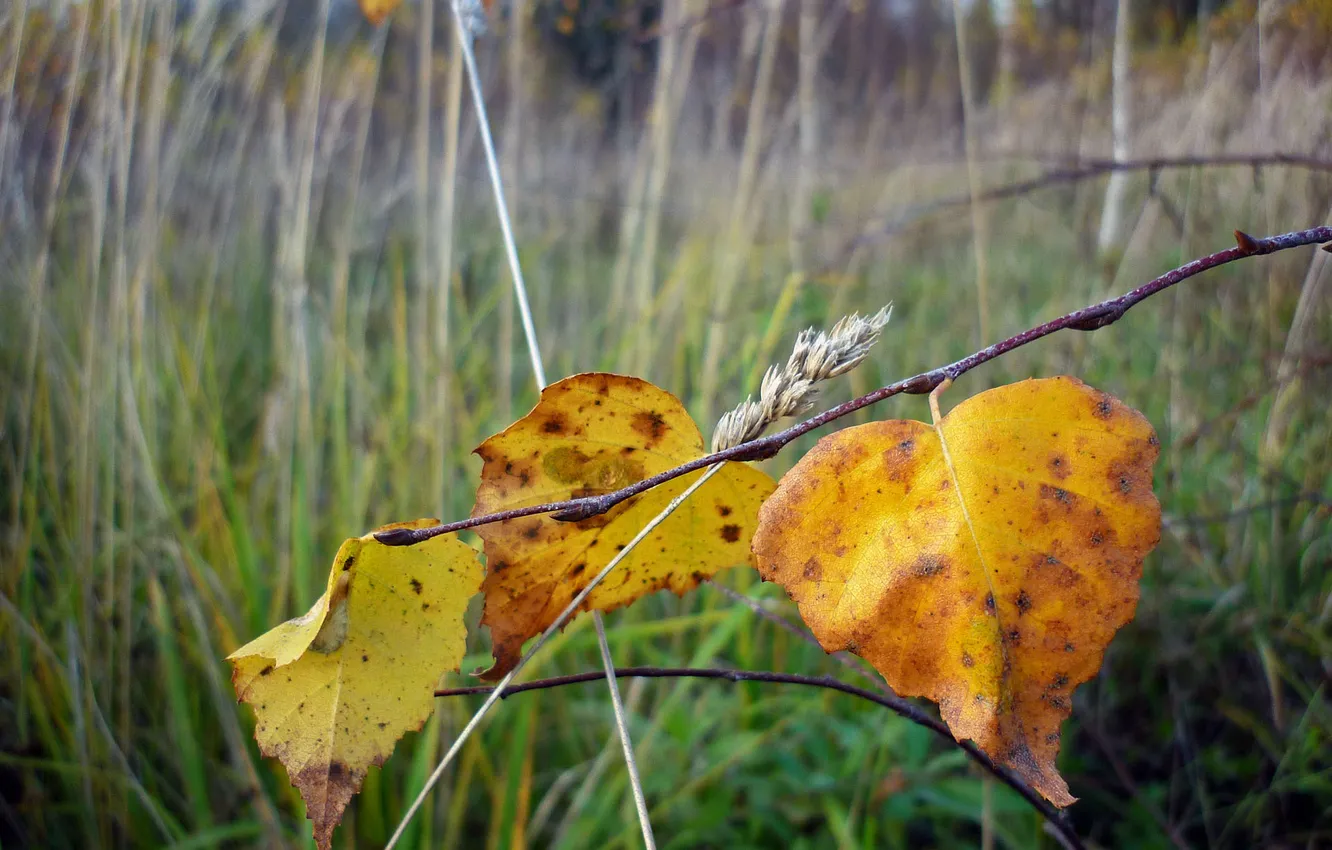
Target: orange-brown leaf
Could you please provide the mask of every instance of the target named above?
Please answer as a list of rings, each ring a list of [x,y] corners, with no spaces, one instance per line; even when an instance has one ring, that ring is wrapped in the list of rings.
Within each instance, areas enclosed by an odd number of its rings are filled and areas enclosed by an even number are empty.
[[[1159,445],[1146,418],[1121,402],[1072,378],[1032,380],[991,390],[961,403],[936,426],[913,421],[883,421],[843,430],[824,439],[786,475],[762,510],[753,546],[762,576],[785,586],[826,651],[851,650],[871,662],[899,694],[932,698],[957,739],[972,739],[997,762],[1011,767],[1039,792],[1061,807],[1074,801],[1055,767],[1061,722],[1070,714],[1073,689],[1096,674],[1105,646],[1135,612],[1142,559],[1159,541],[1160,509],[1152,490],[1152,471]]]
[[[640,379],[593,372],[574,376],[547,387],[532,412],[476,449],[484,463],[473,516],[535,504],[610,492],[704,455],[702,435],[677,397]],[[483,623],[491,628],[496,663],[484,678],[499,679],[517,664],[524,641],[546,630],[579,591],[674,497],[697,479],[701,472],[683,476],[619,504],[606,514],[571,524],[540,515],[478,527],[488,562]],[[775,486],[769,476],[745,464],[728,464],[653,532],[587,597],[582,610],[612,610],[663,588],[682,594],[726,567],[752,563],[748,542],[757,524],[758,507]]]
[[[364,15],[372,25],[379,26],[400,4],[402,0],[359,0],[360,7]]]

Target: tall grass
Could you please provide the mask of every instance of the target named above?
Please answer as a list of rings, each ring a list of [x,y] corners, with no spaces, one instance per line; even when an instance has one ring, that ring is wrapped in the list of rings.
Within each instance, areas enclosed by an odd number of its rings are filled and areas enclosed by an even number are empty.
[[[345,31],[338,5],[322,0],[309,19],[258,4],[232,16],[200,3],[179,15],[163,0],[72,5],[62,20],[19,3],[0,15],[0,242],[3,536],[0,549],[0,842],[31,847],[297,845],[309,831],[280,766],[259,758],[221,659],[234,646],[310,605],[339,541],[390,520],[468,512],[479,466],[469,450],[535,401],[512,321],[505,267],[451,38],[404,8],[389,32]],[[1276,232],[1328,221],[1332,179],[1298,170],[1199,169],[1134,179],[1130,238],[1120,258],[1093,254],[1103,184],[1064,186],[989,208],[985,310],[978,313],[969,216],[944,213],[889,239],[851,242],[923,201],[969,188],[967,161],[939,135],[947,109],[906,112],[887,83],[820,76],[812,59],[790,70],[779,59],[789,29],[807,55],[852,21],[750,3],[718,34],[687,27],[662,38],[649,91],[651,120],[603,133],[595,103],[565,79],[559,59],[499,21],[479,60],[508,124],[499,129],[535,313],[551,376],[596,369],[632,370],[685,398],[702,422],[756,388],[756,376],[799,327],[895,301],[896,317],[877,353],[840,390],[847,394],[957,357],[982,333],[1003,335],[1228,243],[1231,228]],[[1156,484],[1168,517],[1165,542],[1147,564],[1139,616],[1113,643],[1101,678],[1080,691],[1061,766],[1082,800],[1072,812],[1081,833],[1114,846],[1236,846],[1328,840],[1332,563],[1329,267],[1293,253],[1236,266],[1188,284],[1098,335],[1028,347],[961,383],[957,396],[1011,379],[1072,371],[1144,410],[1163,436]],[[926,732],[836,696],[683,681],[625,686],[653,821],[663,846],[911,846],[974,841],[980,834],[982,780]],[[412,834],[416,846],[635,846],[638,833],[603,689],[515,696],[466,749]],[[1149,100],[1132,145],[1140,155],[1288,149],[1332,155],[1332,86],[1266,53],[1259,76],[1256,29],[1233,43],[1212,43],[1174,89],[1139,81]],[[617,662],[834,672],[823,656],[706,586],[683,600],[654,597],[608,619]],[[1110,144],[1104,89],[1077,81],[1044,83],[969,116],[977,180],[986,186],[1039,171],[1027,154],[1103,153]],[[338,840],[380,844],[474,705],[441,700],[436,717],[365,783]],[[595,668],[596,638],[580,619],[531,664],[531,675]],[[988,810],[1001,845],[1046,844],[1033,813],[1000,788]],[[790,616],[784,596],[738,569],[722,580]],[[924,416],[923,401],[901,398],[864,416]],[[667,20],[692,20],[707,4],[667,2]],[[486,663],[486,635],[476,635],[464,672]],[[809,442],[768,464],[780,473]]]

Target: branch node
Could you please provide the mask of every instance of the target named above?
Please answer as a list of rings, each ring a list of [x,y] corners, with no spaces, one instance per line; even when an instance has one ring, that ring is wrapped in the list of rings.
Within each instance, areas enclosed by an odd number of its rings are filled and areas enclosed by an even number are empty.
[[[949,377],[943,370],[937,370],[919,375],[907,382],[904,386],[902,392],[915,395],[929,394]]]
[[[389,546],[408,546],[419,542],[416,530],[407,528],[395,528],[376,533],[374,537],[379,543]]]
[[[1068,324],[1069,329],[1087,332],[1091,332],[1112,324],[1121,318],[1128,306],[1104,305],[1090,311],[1085,317]]]
[[[576,522],[588,519],[605,513],[615,502],[606,503],[605,496],[593,498],[584,504],[551,514],[554,520],[562,522]]]
[[[1240,230],[1235,230],[1234,233],[1238,248],[1247,256],[1259,253],[1261,249],[1257,241],[1252,237]]]
[[[781,450],[781,444],[764,439],[754,441],[749,445],[744,447],[729,458],[730,461],[743,462],[765,460],[776,456]]]

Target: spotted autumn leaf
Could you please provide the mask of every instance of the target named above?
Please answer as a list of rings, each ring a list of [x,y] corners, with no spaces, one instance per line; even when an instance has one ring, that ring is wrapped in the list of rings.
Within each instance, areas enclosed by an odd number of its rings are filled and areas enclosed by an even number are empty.
[[[1073,378],[1061,377],[1002,386],[962,402],[933,426],[914,421],[885,421],[849,428],[825,438],[788,473],[763,508],[753,546],[763,578],[783,584],[826,651],[849,650],[869,660],[898,694],[934,699],[957,740],[971,739],[997,762],[1010,767],[1052,802],[1063,807],[1075,801],[1055,767],[1061,722],[1070,715],[1072,690],[1095,675],[1111,637],[1134,616],[1143,559],[1160,539],[1160,510],[1151,485],[1159,441],[1141,413]]]
[[[420,729],[433,710],[433,692],[443,672],[458,667],[465,649],[464,609],[481,584],[481,567],[475,550],[451,536],[442,536],[412,547],[387,547],[368,536],[344,541],[333,563],[327,590],[304,616],[285,622],[229,655],[237,697],[254,708],[257,740],[264,756],[279,758],[304,800],[319,848],[326,849],[350,799],[359,791],[369,766],[384,764],[403,733]],[[385,526],[418,528],[438,524],[433,519]]]
[[[704,455],[704,443],[697,427],[677,397],[640,379],[604,373],[576,375],[547,387],[532,412],[475,449],[484,462],[473,516],[531,505],[610,492]],[[681,477],[616,506],[605,514],[572,524],[537,515],[478,527],[488,562],[482,624],[490,626],[496,663],[482,678],[498,680],[518,663],[524,641],[544,631],[598,572],[675,497],[697,479],[701,472]],[[753,562],[748,543],[757,523],[758,508],[775,486],[770,476],[744,464],[732,463],[722,469],[652,533],[587,597],[582,610],[612,610],[664,588],[681,595],[724,568]]]

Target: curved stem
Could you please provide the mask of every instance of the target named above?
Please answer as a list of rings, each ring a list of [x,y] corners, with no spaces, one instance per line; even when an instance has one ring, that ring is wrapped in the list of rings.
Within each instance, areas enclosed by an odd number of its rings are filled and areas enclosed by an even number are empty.
[[[624,667],[613,670],[617,678],[693,678],[744,682],[749,681],[817,687],[857,697],[888,709],[907,720],[928,729],[962,749],[973,761],[1016,792],[1035,808],[1057,833],[1065,846],[1078,849],[1084,846],[1064,816],[1047,801],[1010,771],[996,764],[970,740],[957,741],[944,723],[904,698],[850,685],[830,677],[818,677],[763,671],[753,671],[709,668]],[[537,680],[506,686],[498,698],[503,699],[518,693],[549,689],[602,680],[608,674],[603,670]],[[493,685],[436,690],[435,697],[487,694],[493,701],[496,689]]]
[[[863,408],[899,394],[927,394],[946,379],[955,379],[983,364],[1034,341],[1063,330],[1093,331],[1114,323],[1139,302],[1203,272],[1248,257],[1332,241],[1332,226],[1322,226],[1258,239],[1236,230],[1236,246],[1192,261],[1122,295],[1079,309],[979,350],[955,362],[890,384],[837,406],[785,430],[702,457],[610,493],[492,513],[424,529],[395,529],[377,534],[375,538],[386,545],[412,545],[445,533],[521,517],[552,512],[558,520],[575,521],[602,514],[617,504],[682,475],[725,461],[748,461],[772,457],[794,439]]]

